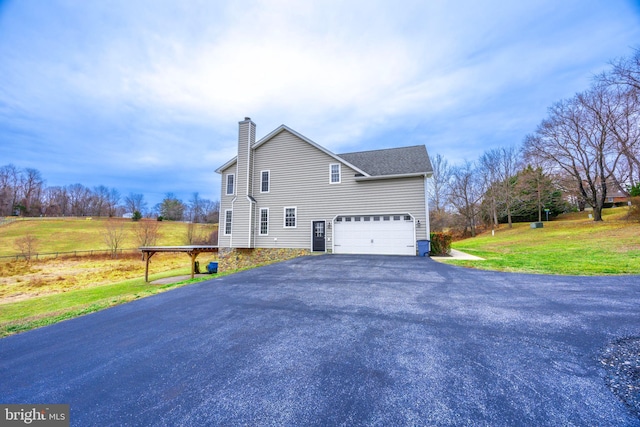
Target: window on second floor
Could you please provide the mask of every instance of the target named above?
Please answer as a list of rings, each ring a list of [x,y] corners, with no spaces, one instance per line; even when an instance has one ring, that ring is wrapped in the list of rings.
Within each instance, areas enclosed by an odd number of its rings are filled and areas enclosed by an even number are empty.
[[[234,174],[228,174],[226,177],[226,194],[228,195],[232,195],[235,193],[234,188],[235,182],[235,178]]]
[[[266,170],[261,172],[261,192],[264,193],[268,193],[270,190],[270,171]]]
[[[332,184],[341,182],[341,165],[339,164],[331,164],[330,167],[330,183]]]

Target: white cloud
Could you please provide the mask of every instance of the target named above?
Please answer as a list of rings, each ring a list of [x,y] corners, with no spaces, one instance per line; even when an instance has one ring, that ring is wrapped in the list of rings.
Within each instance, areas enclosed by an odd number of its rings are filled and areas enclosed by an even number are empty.
[[[248,115],[258,123],[258,138],[283,122],[336,152],[402,143],[397,139],[382,141],[395,131],[415,141],[425,141],[432,152],[446,146],[452,157],[481,150],[492,144],[515,143],[535,126],[550,103],[586,87],[592,73],[605,68],[608,59],[629,53],[629,43],[638,39],[638,13],[625,2],[524,2],[322,1],[259,0],[239,2],[186,1],[182,2],[48,3],[37,8],[21,2],[10,3],[0,18],[0,120],[10,121],[12,127],[25,127],[39,139],[58,146],[61,153],[70,146],[91,143],[103,154],[94,160],[128,171],[175,167],[202,171],[211,170],[233,156],[237,121]]]

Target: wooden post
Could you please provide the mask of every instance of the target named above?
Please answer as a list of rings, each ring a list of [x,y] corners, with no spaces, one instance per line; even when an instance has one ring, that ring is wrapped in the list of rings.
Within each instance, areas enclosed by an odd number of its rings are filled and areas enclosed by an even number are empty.
[[[195,274],[195,262],[197,255],[198,254],[194,251],[192,251],[191,253],[190,251],[191,263],[191,279],[193,279]]]
[[[155,253],[156,252],[146,251],[145,254],[146,263],[145,270],[145,282],[147,283],[149,282],[148,278],[149,264],[150,259]]]

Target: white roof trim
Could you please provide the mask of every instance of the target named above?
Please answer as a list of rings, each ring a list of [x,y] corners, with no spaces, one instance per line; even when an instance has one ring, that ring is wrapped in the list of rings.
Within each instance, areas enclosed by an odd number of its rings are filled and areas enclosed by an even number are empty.
[[[431,177],[433,173],[423,172],[418,172],[416,173],[400,174],[388,175],[366,176],[359,176],[355,177],[355,181],[371,181],[375,180],[394,179],[402,178],[419,177]]]
[[[285,130],[301,139],[328,155],[337,161],[345,165],[366,177],[371,175],[352,164],[323,147],[301,134],[283,124],[255,143],[251,148],[254,149],[267,142],[281,132]],[[232,159],[214,171],[221,174],[223,170],[234,164],[237,160],[237,156]]]
[[[222,171],[226,169],[235,163],[236,163],[237,160],[237,156],[235,157],[214,171],[217,173],[222,174]]]

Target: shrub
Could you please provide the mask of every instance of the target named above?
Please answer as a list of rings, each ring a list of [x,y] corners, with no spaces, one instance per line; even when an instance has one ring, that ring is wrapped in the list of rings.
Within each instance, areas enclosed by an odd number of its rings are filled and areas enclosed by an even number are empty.
[[[630,221],[640,222],[640,196],[635,196],[637,197],[631,197],[630,200],[630,204],[627,216],[627,220]]]
[[[435,232],[430,234],[430,255],[449,255],[451,248],[452,237],[450,234],[441,232]]]
[[[142,213],[136,210],[133,214],[132,219],[134,221],[140,221],[138,220],[142,219]]]
[[[37,238],[30,234],[28,234],[15,240],[15,246],[27,262],[31,261],[32,256],[36,254],[37,250],[38,244]]]

